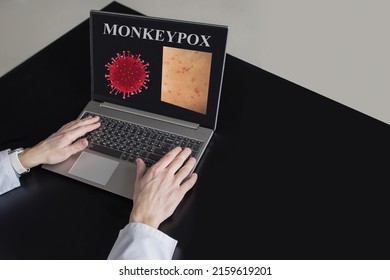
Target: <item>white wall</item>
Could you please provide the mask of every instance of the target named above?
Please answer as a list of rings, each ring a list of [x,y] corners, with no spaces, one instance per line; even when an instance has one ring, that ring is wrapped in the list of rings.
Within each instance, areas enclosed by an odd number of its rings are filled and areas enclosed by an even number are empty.
[[[119,2],[148,15],[227,24],[230,28],[228,47],[228,53],[259,67],[389,124],[390,124],[390,78],[390,40],[389,36],[390,18],[390,1],[372,0],[329,0],[325,1],[307,0],[201,0],[194,1],[184,0],[120,0]],[[104,0],[70,0],[66,1],[36,0],[0,0],[0,76],[4,74],[87,18],[91,9],[101,9],[112,1]]]

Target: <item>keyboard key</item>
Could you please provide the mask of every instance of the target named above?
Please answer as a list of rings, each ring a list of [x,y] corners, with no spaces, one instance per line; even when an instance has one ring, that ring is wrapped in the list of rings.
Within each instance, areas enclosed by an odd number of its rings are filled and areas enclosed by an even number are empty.
[[[112,149],[98,145],[94,144],[90,144],[89,147],[92,150],[106,154],[117,158],[121,158],[120,157],[122,153],[122,152]]]
[[[98,129],[87,134],[87,138],[90,143],[89,148],[96,151],[130,162],[134,162],[137,157],[142,158],[147,166],[149,167],[162,158],[167,153],[175,147],[179,146],[192,148],[192,156],[195,156],[203,143],[202,141],[170,133],[152,128],[146,127],[100,115],[99,114],[101,125]],[[95,113],[85,112],[82,118],[89,116],[95,116]]]
[[[151,153],[148,155],[148,159],[155,161],[157,161],[163,157],[160,155],[155,154]]]

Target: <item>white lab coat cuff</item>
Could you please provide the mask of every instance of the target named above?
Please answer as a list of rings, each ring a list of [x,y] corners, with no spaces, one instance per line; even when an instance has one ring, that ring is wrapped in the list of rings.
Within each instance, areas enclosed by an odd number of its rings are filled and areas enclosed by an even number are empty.
[[[146,260],[167,260],[172,259],[174,251],[178,242],[159,230],[145,224],[132,222],[128,224],[120,231],[117,239],[107,259]]]
[[[0,169],[2,170],[0,176],[0,195],[5,193],[15,188],[20,186],[20,183],[19,178],[16,174],[15,171],[12,166],[9,158],[9,154],[8,154],[10,150],[9,149],[0,152]]]

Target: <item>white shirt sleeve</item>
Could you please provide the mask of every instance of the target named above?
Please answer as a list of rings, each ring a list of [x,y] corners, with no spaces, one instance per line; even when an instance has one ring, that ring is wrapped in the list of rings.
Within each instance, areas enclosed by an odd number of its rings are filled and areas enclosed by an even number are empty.
[[[132,259],[135,260],[171,260],[178,241],[174,239],[157,229],[142,223],[129,223],[120,231],[117,239],[108,257],[109,260],[117,259],[128,260]]]
[[[9,150],[0,151],[0,195],[5,193],[15,188],[20,186],[20,183],[19,178],[16,174],[11,164],[10,159],[8,154],[10,150],[8,149]]]

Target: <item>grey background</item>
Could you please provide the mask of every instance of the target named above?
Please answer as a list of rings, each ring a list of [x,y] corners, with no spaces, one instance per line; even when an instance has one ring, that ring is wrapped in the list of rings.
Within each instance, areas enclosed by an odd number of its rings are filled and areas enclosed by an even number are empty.
[[[390,124],[390,54],[389,24],[390,1],[334,0],[321,1],[311,0],[199,0],[195,1],[183,0],[119,0],[118,2],[147,15],[224,24],[229,25],[228,53],[245,61],[386,123]],[[112,2],[108,0],[70,0],[66,1],[52,0],[0,0],[0,77],[89,17],[89,10],[102,8]],[[13,92],[0,94],[18,94]]]

